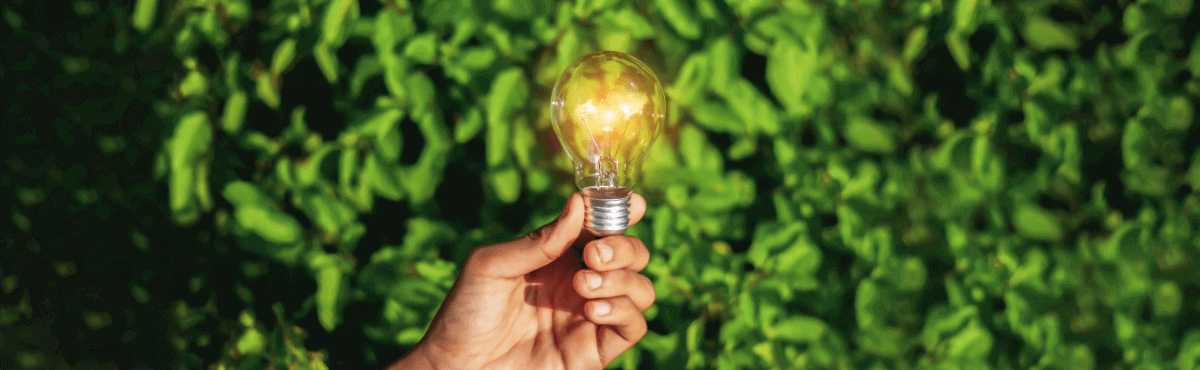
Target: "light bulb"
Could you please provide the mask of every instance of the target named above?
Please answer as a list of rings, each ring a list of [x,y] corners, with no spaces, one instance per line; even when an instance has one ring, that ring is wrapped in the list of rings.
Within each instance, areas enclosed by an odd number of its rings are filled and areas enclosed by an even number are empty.
[[[624,53],[606,51],[586,55],[566,69],[555,85],[552,95],[552,124],[558,138],[573,164],[576,184],[584,197],[586,208],[585,227],[597,237],[622,234],[628,227],[631,190],[641,177],[641,167],[649,149],[661,132],[666,118],[666,94],[656,75],[641,61]]]

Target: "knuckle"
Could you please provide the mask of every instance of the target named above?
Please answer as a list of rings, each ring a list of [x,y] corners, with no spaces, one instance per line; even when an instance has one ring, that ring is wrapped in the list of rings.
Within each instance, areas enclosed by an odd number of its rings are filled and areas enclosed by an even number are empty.
[[[534,241],[540,241],[545,240],[549,233],[551,229],[552,224],[548,224],[542,226],[526,235],[527,238]]]
[[[490,255],[488,252],[489,245],[485,245],[474,248],[469,254],[467,258],[464,263],[464,267],[469,266],[473,266],[481,264],[486,262]]]
[[[657,300],[657,295],[655,287],[652,281],[648,278],[642,275],[637,275],[641,277],[641,282],[647,295],[650,299],[650,304]]]
[[[492,245],[485,245],[476,248],[469,253],[467,258],[463,264],[462,271],[467,274],[474,275],[489,275],[494,273],[496,256],[495,249]]]

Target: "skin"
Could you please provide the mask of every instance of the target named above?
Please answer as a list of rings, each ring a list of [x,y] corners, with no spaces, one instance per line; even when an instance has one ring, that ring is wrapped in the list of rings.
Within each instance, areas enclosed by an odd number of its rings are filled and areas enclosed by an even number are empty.
[[[610,236],[595,240],[584,228],[584,206],[582,197],[577,193],[569,199],[558,219],[517,240],[479,247],[469,256],[455,284],[449,292],[425,336],[412,351],[391,365],[388,370],[411,369],[601,369],[643,337],[647,329],[643,313],[656,299],[651,280],[639,273],[648,264],[649,252],[639,239],[627,236]],[[631,225],[641,219],[647,209],[644,198],[634,193],[631,200]],[[587,267],[579,265],[580,255]]]

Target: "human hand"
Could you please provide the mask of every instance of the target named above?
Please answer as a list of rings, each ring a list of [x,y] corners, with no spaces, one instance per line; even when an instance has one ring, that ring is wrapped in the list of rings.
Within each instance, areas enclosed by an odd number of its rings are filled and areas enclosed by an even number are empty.
[[[643,312],[655,301],[655,291],[650,279],[638,273],[648,264],[649,252],[639,239],[627,236],[613,236],[597,239],[584,230],[584,206],[582,197],[576,193],[568,201],[563,211],[555,221],[519,239],[480,247],[471,253],[423,339],[406,355],[388,369],[602,369],[642,338],[647,329]],[[644,198],[634,193],[631,198],[630,225],[640,220],[647,209]],[[580,266],[580,252],[588,268]],[[581,250],[572,245],[584,245]]]

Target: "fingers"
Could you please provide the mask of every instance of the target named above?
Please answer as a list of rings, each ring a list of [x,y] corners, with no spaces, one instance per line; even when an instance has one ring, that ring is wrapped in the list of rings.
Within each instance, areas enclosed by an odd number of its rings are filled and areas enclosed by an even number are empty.
[[[481,247],[472,252],[464,267],[464,272],[493,277],[514,277],[526,274],[545,266],[559,257],[580,237],[584,222],[584,208],[582,196],[577,193],[570,197],[562,212],[556,220],[521,238],[507,242]],[[610,268],[630,268],[621,266],[641,266],[634,269],[640,271],[648,260],[648,251],[642,260],[635,247],[635,253],[616,254]],[[645,197],[633,192],[630,202],[630,225],[635,224],[642,219],[646,211]],[[627,241],[613,241],[614,251],[624,243],[632,243]],[[639,241],[633,239],[644,253],[646,247]],[[622,262],[625,257],[632,258]]]
[[[583,254],[584,260],[589,268],[599,271],[608,271],[618,269],[627,269],[640,272],[648,263],[650,255],[648,249],[639,238],[627,236],[611,236],[588,242],[584,247]]]
[[[629,226],[632,226],[642,219],[647,209],[646,199],[641,195],[637,193],[632,193],[630,202],[629,215],[630,219]]]
[[[644,316],[629,297],[621,297],[593,300],[585,304],[585,316],[591,321],[599,326],[597,330],[597,346],[602,363],[606,366],[644,336],[647,330],[647,326]]]
[[[631,299],[640,313],[652,305],[656,298],[656,293],[652,282],[647,277],[630,270],[620,269],[603,272],[599,272],[591,270],[580,270],[575,275],[573,283],[576,292],[586,299],[598,299],[625,296]]]
[[[464,271],[491,277],[514,277],[524,275],[547,265],[555,260],[571,247],[583,229],[584,217],[584,208],[582,196],[574,193],[569,199],[562,212],[556,220],[523,237],[507,242],[481,247],[472,252],[464,267]]]

